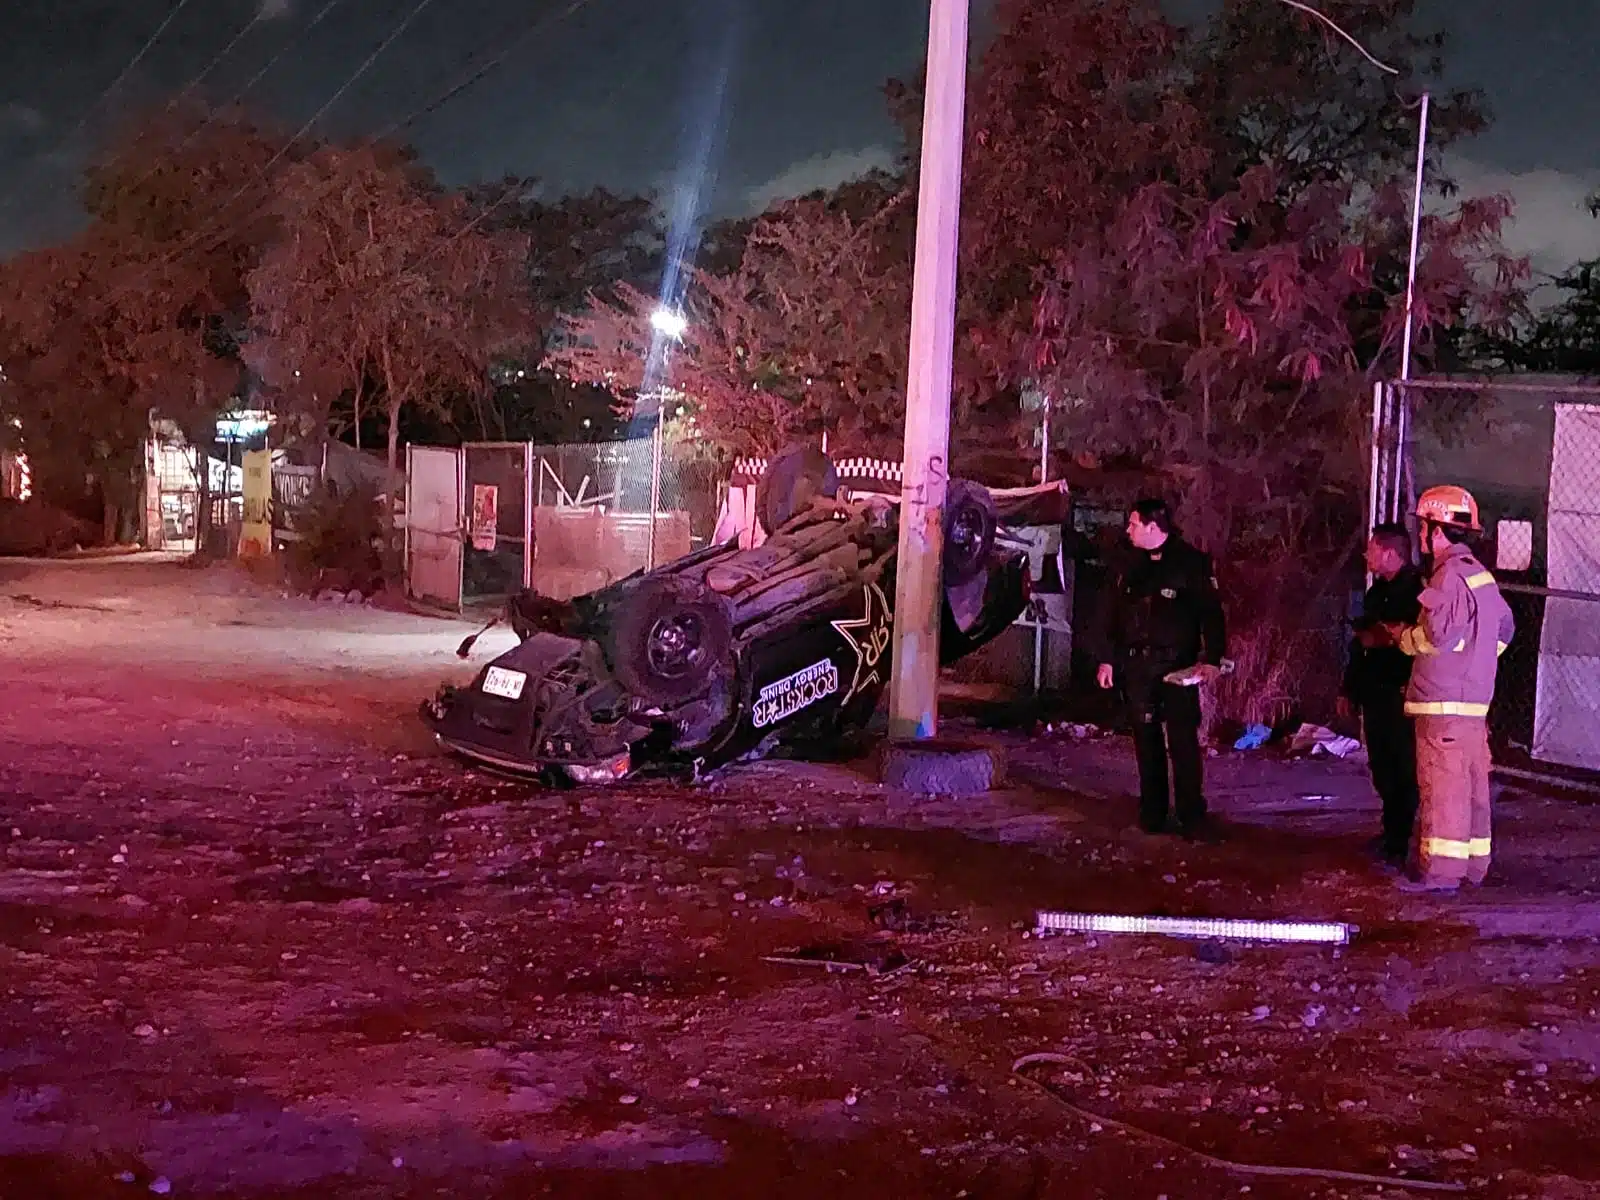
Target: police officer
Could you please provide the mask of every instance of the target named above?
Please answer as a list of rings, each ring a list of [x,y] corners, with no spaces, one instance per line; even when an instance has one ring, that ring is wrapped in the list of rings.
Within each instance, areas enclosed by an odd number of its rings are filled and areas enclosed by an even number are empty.
[[[1419,802],[1413,720],[1405,711],[1405,691],[1411,675],[1411,659],[1384,635],[1385,624],[1412,625],[1420,615],[1421,574],[1411,563],[1411,535],[1404,525],[1393,523],[1374,527],[1367,546],[1366,563],[1373,580],[1364,597],[1339,698],[1340,715],[1347,718],[1359,714],[1367,747],[1372,781],[1382,801],[1382,824],[1378,852],[1395,867],[1405,865]]]
[[[1225,622],[1211,559],[1178,536],[1169,507],[1160,499],[1144,499],[1132,506],[1126,529],[1132,552],[1113,568],[1100,617],[1098,685],[1107,690],[1120,681],[1131,711],[1140,777],[1139,825],[1152,834],[1165,830],[1170,808],[1175,808],[1179,833],[1192,840],[1206,833],[1206,805],[1203,790],[1203,758],[1198,736],[1201,717],[1199,688],[1164,682],[1166,674],[1200,664],[1220,666],[1224,658]]]

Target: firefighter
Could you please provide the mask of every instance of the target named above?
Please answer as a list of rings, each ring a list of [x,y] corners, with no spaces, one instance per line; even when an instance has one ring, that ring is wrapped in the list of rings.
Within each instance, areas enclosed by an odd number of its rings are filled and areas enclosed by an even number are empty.
[[[1166,674],[1199,664],[1220,666],[1224,656],[1225,624],[1212,561],[1178,535],[1166,502],[1148,498],[1133,505],[1125,528],[1133,553],[1113,570],[1100,612],[1098,686],[1107,690],[1120,680],[1133,723],[1140,782],[1139,826],[1153,834],[1165,830],[1170,809],[1175,809],[1180,835],[1193,840],[1206,836],[1206,804],[1203,791],[1203,758],[1198,736],[1201,719],[1199,688],[1163,682]]]
[[[1481,531],[1478,506],[1466,489],[1448,484],[1425,490],[1416,507],[1420,543],[1426,562],[1426,585],[1420,596],[1420,617],[1414,624],[1388,626],[1397,646],[1414,660],[1404,710],[1414,718],[1420,805],[1414,864],[1408,880],[1401,882],[1407,890],[1456,891],[1463,883],[1482,884],[1491,859],[1490,760],[1487,717],[1494,692],[1498,661],[1514,634],[1514,619],[1491,573],[1476,560],[1466,542]]]
[[[1377,525],[1369,539],[1365,560],[1373,581],[1365,594],[1339,698],[1340,715],[1346,719],[1359,715],[1367,748],[1372,782],[1382,802],[1382,824],[1377,850],[1383,858],[1399,868],[1405,866],[1419,804],[1413,719],[1404,712],[1405,692],[1411,673],[1411,659],[1392,644],[1384,645],[1383,624],[1414,625],[1420,614],[1421,573],[1411,564],[1411,535],[1402,523]]]

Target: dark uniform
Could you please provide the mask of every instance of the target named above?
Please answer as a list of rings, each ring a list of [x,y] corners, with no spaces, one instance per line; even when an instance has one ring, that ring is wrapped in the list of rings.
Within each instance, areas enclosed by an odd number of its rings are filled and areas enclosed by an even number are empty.
[[[1164,828],[1171,806],[1184,833],[1196,831],[1207,815],[1203,789],[1203,761],[1198,734],[1201,717],[1199,687],[1163,683],[1165,674],[1200,663],[1220,666],[1225,652],[1225,623],[1211,558],[1174,534],[1156,551],[1131,550],[1112,570],[1101,617],[1100,662],[1111,664],[1128,700],[1134,731],[1140,778],[1140,825],[1151,833]],[[1168,757],[1171,761],[1171,788],[1169,793]]]
[[[1343,679],[1342,694],[1361,714],[1372,780],[1382,802],[1382,850],[1386,857],[1403,860],[1408,852],[1419,803],[1414,721],[1405,711],[1405,692],[1411,675],[1412,661],[1398,646],[1363,647],[1358,639],[1351,644],[1349,663]],[[1406,566],[1391,581],[1376,577],[1364,596],[1360,617],[1354,625],[1358,633],[1382,624],[1415,625],[1420,618],[1421,573]]]

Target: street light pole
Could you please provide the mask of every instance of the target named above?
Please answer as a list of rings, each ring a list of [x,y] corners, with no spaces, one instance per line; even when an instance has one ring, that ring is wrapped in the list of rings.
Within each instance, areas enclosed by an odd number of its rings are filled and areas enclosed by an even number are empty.
[[[936,734],[942,578],[943,511],[946,493],[968,37],[969,0],[932,0],[927,58],[911,326],[890,698],[890,736],[928,739]]]
[[[1406,446],[1410,433],[1411,399],[1407,385],[1411,377],[1416,279],[1419,251],[1421,211],[1424,194],[1426,148],[1429,129],[1430,95],[1426,91],[1421,95],[1406,289],[1400,379],[1395,429],[1396,436],[1394,492],[1389,520],[1400,520],[1410,498],[1401,495],[1406,489]]]

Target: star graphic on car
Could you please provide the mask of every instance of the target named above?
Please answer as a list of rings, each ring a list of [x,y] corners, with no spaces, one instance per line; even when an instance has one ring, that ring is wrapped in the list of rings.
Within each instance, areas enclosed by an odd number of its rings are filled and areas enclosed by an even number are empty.
[[[863,614],[858,618],[831,621],[831,625],[840,634],[855,653],[857,661],[852,683],[840,703],[845,705],[867,686],[881,681],[877,667],[892,638],[892,614],[888,600],[877,582],[863,585]]]

